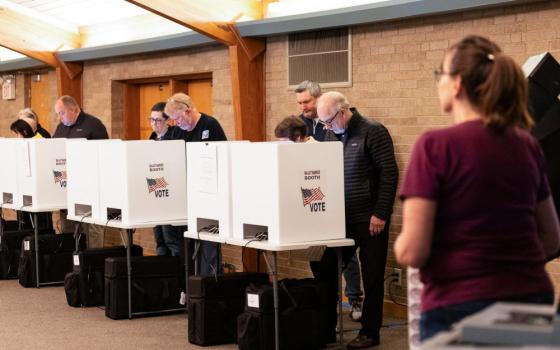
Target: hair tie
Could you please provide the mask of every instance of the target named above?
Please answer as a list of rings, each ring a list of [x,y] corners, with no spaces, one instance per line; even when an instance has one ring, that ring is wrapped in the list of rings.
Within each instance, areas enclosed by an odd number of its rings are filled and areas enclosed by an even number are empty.
[[[495,60],[495,56],[493,54],[489,53],[488,55],[487,53],[487,59],[492,62]]]

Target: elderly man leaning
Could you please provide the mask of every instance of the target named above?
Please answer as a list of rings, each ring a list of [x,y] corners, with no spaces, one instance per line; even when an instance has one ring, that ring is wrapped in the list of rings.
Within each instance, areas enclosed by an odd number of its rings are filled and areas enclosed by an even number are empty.
[[[218,121],[214,118],[204,113],[199,112],[191,98],[187,95],[183,93],[177,93],[170,97],[167,101],[164,111],[176,124],[181,130],[180,138],[187,142],[226,141],[227,139],[223,130]],[[199,268],[198,274],[206,274],[223,273],[220,244],[203,241],[200,244],[199,252],[196,254]],[[194,245],[191,240],[187,240],[188,246],[187,257],[192,257],[194,252],[192,248]],[[189,269],[189,273],[193,273],[192,268]],[[189,263],[189,267],[193,265]],[[191,204],[196,206],[196,203]]]
[[[351,108],[347,98],[339,92],[327,92],[320,97],[317,107],[318,118],[329,128],[324,141],[339,141],[343,143],[346,222],[346,237],[355,240],[355,247],[343,248],[343,262],[348,262],[358,247],[365,295],[362,312],[361,327],[358,336],[346,346],[350,349],[360,349],[375,346],[380,343],[380,328],[382,324],[384,293],[384,276],[387,254],[390,221],[398,180],[398,170],[395,158],[392,140],[386,128],[379,122],[364,118],[355,108]],[[329,319],[334,330],[336,323],[337,277],[337,259],[335,251],[327,249],[320,262],[312,264],[312,269],[316,278],[328,282],[332,307]]]

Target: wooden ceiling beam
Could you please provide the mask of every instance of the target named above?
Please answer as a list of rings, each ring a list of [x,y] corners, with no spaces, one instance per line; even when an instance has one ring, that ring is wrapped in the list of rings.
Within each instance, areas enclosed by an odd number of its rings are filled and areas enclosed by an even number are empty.
[[[81,45],[79,33],[74,32],[56,24],[56,20],[30,9],[4,0],[0,0],[0,44],[4,47],[44,63],[57,69],[59,93],[74,92],[81,89],[81,79],[75,79],[81,72],[81,63],[67,63],[59,59],[57,52],[61,47],[77,48]],[[69,85],[73,85],[72,90],[67,89]]]
[[[235,24],[228,24],[228,26],[236,38],[244,53],[248,56],[249,61],[252,61],[260,54],[266,50],[266,46],[263,40],[257,39],[247,38],[243,38],[239,32]]]
[[[83,63],[79,62],[66,62],[61,59],[60,58],[58,53],[54,53],[54,56],[57,62],[57,67],[60,67],[67,75],[70,80],[74,80],[78,75],[82,73],[83,69]]]
[[[217,22],[210,20],[211,16],[203,13],[198,7],[192,5],[193,1],[177,0],[172,1],[156,0],[125,0],[155,14],[177,23],[185,26],[201,34],[209,37],[228,46],[237,44],[237,40],[235,36],[228,27],[226,23]]]
[[[70,48],[76,48],[80,47],[80,37],[77,31],[73,32],[62,28],[54,24],[55,20],[50,20],[40,13],[24,7],[4,0],[0,0],[0,34],[0,45],[4,46],[17,52],[52,52],[64,46]]]
[[[19,53],[26,56],[44,63],[52,67],[57,67],[58,62],[53,53],[48,51],[40,51],[28,50],[17,47],[12,46],[1,39],[0,40],[0,46],[11,50]]]

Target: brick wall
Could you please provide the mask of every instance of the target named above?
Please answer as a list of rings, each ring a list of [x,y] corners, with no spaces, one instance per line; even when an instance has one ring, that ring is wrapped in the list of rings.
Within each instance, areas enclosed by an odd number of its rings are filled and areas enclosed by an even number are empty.
[[[389,130],[393,138],[401,180],[410,154],[411,148],[418,136],[427,129],[450,125],[453,119],[441,113],[438,102],[432,70],[440,65],[445,49],[468,34],[484,35],[497,42],[507,54],[512,56],[519,64],[523,64],[528,57],[548,50],[560,60],[560,3],[545,2],[535,4],[476,11],[362,26],[352,28],[352,87],[326,90],[338,90],[348,97],[352,105],[357,107],[362,114],[382,122]],[[285,116],[297,113],[294,92],[288,90],[287,36],[277,36],[268,39],[266,67],[266,86],[267,136],[272,139],[275,125]],[[387,267],[397,267],[392,250],[392,245],[401,227],[401,203],[396,201],[390,232],[390,250]],[[560,261],[554,261],[547,266],[556,286],[560,288]],[[395,287],[394,291],[398,301],[406,302],[405,288]],[[301,273],[304,269],[293,272]]]
[[[363,115],[374,118],[385,124],[393,137],[401,179],[409,157],[411,148],[418,136],[427,129],[449,125],[453,120],[440,112],[432,71],[440,62],[446,48],[467,34],[480,34],[488,36],[499,44],[506,53],[512,56],[521,64],[530,56],[547,51],[560,58],[560,4],[556,2],[541,2],[533,4],[475,11],[361,26],[352,28],[352,51],[353,87],[339,89]],[[171,52],[86,62],[84,66],[84,109],[101,118],[107,126],[112,137],[120,137],[122,133],[122,95],[119,80],[145,77],[204,72],[212,72],[214,112],[231,140],[234,136],[233,115],[231,103],[231,80],[227,49],[221,46],[209,46]],[[287,36],[275,36],[267,39],[266,66],[266,122],[268,139],[272,139],[274,127],[285,116],[297,113],[294,93],[287,88]],[[18,75],[18,101],[0,101],[0,135],[8,135],[6,129],[16,112],[23,107],[22,93],[23,79]],[[288,253],[280,254],[280,274],[301,277],[310,275],[307,264],[291,258]],[[396,201],[392,223],[388,267],[396,266],[391,247],[401,227],[401,204]],[[153,239],[150,230],[141,230],[134,238],[145,247],[148,253],[153,253]],[[225,260],[234,264],[241,270],[240,247],[224,247]],[[547,266],[556,286],[560,288],[560,261],[554,261]],[[394,288],[397,299],[404,303],[406,294],[404,288]],[[108,236],[107,241],[115,243],[121,240],[114,232]],[[56,92],[56,79],[49,79],[52,83]]]
[[[231,78],[229,66],[229,57],[227,48],[223,46],[213,45],[201,47],[155,54],[130,56],[85,62],[83,76],[83,102],[84,108],[87,112],[100,118],[105,124],[111,137],[122,137],[122,119],[123,111],[121,89],[119,81],[131,79],[163,76],[212,72],[213,88],[214,117],[218,119],[225,131],[228,138],[234,138],[233,114],[231,98]]]
[[[12,137],[12,134],[10,130],[10,125],[17,119],[17,115],[18,111],[24,108],[24,79],[23,75],[16,75],[16,100],[6,100],[0,99],[0,137]]]

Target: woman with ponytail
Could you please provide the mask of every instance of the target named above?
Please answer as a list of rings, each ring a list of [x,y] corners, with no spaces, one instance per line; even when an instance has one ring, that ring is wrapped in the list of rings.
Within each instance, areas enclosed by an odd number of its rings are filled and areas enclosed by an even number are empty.
[[[553,286],[544,266],[547,257],[559,250],[560,230],[544,169],[543,153],[537,142],[528,132],[533,123],[527,111],[527,85],[520,67],[494,43],[483,37],[469,36],[447,50],[441,67],[434,71],[441,109],[454,118],[454,126],[430,131],[421,136],[414,147],[400,194],[403,204],[403,225],[394,247],[396,258],[401,264],[419,268],[424,289],[422,294],[420,330],[422,341],[449,328],[452,324],[498,301],[512,301],[532,303],[553,303]]]

